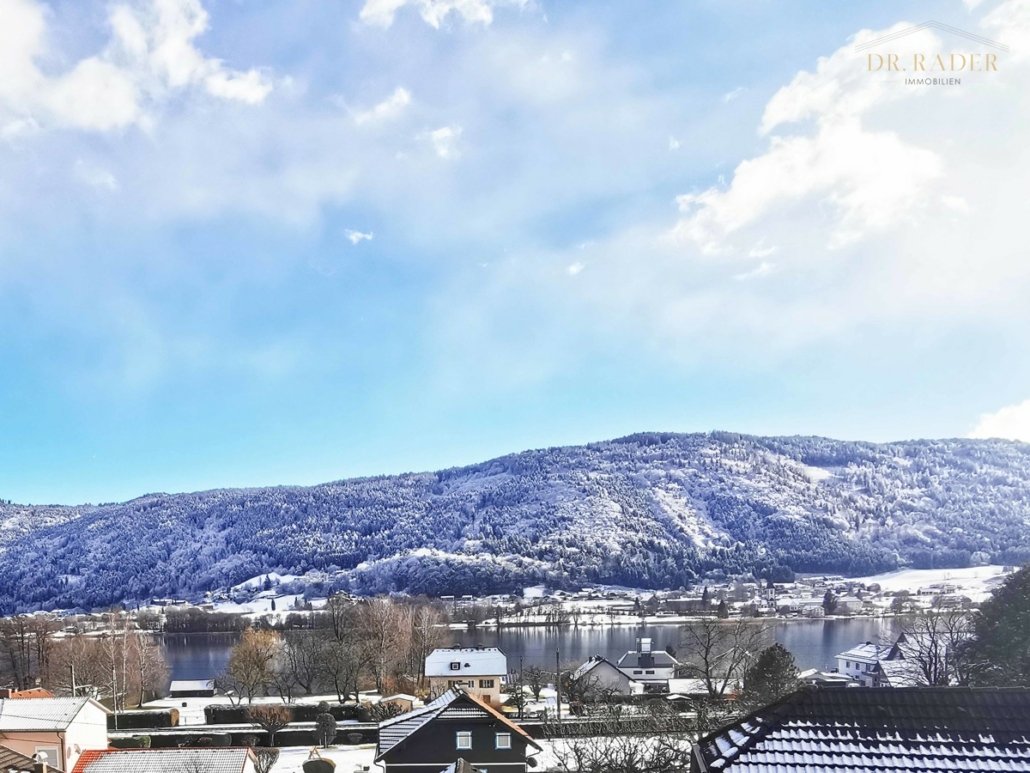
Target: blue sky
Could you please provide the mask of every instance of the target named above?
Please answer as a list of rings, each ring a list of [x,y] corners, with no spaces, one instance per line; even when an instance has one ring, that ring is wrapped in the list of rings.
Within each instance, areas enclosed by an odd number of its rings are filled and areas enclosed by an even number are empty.
[[[327,481],[344,477],[446,467],[527,448],[585,442],[646,430],[813,434],[872,440],[975,435],[1030,439],[1029,272],[1021,233],[1028,183],[1030,2],[688,2],[653,4],[532,0],[372,0],[276,3],[218,0],[144,0],[108,3],[0,0],[0,498],[33,503],[113,502],[150,492]],[[962,86],[928,90],[868,69],[855,44],[933,18],[1008,44],[998,73],[964,73]],[[896,44],[903,54],[980,50],[964,39],[927,29]]]

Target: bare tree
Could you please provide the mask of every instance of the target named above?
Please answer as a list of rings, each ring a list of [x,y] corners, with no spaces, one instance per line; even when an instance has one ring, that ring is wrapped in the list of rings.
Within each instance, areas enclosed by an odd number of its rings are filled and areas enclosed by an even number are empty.
[[[386,688],[387,679],[394,675],[406,644],[406,638],[402,617],[396,604],[387,597],[375,597],[360,605],[359,626],[366,661],[377,690],[381,692]]]
[[[972,618],[965,610],[946,608],[938,596],[929,609],[914,615],[904,623],[901,633],[895,644],[897,656],[914,664],[917,677],[920,683],[932,686],[943,686],[966,683],[968,675],[961,657],[963,646],[972,636]]]
[[[267,692],[267,688],[273,682],[274,664],[282,645],[279,635],[273,632],[248,629],[243,634],[239,642],[233,647],[227,667],[223,683],[231,682],[238,690],[240,695],[246,697],[249,704],[261,692]]]
[[[681,643],[683,660],[681,671],[684,676],[702,680],[710,697],[722,697],[742,679],[745,671],[770,638],[769,631],[765,626],[750,622],[742,618],[732,622],[711,617],[705,617],[683,626]]]
[[[321,666],[323,676],[336,693],[338,700],[342,703],[352,695],[357,699],[359,680],[363,667],[362,650],[356,641],[331,639],[322,641],[321,658]]]
[[[263,729],[269,736],[269,746],[274,747],[276,733],[286,727],[292,719],[292,710],[287,706],[275,704],[258,704],[247,709],[246,714],[249,721]]]
[[[539,701],[541,691],[546,684],[546,674],[539,666],[532,665],[525,668],[523,678],[525,685],[529,687],[535,699]]]
[[[676,773],[690,769],[691,741],[697,736],[691,722],[658,700],[637,711],[622,705],[605,706],[602,713],[592,715],[588,729],[569,723],[551,723],[548,727],[552,751],[559,771],[570,773]]]
[[[424,683],[425,663],[427,657],[436,649],[442,645],[444,638],[444,630],[442,626],[442,616],[438,610],[427,603],[415,607],[410,618],[410,624],[411,632],[410,639],[408,672],[415,677],[416,686],[422,687]]]

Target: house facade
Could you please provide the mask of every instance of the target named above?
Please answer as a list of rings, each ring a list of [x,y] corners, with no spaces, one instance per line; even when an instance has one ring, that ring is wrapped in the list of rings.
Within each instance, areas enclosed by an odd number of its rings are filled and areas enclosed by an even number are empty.
[[[675,658],[663,650],[653,651],[651,638],[638,638],[636,650],[628,652],[621,657],[617,665],[619,671],[629,678],[648,687],[664,689],[670,679],[675,678],[677,668],[679,664]]]
[[[876,685],[878,666],[881,660],[886,660],[893,648],[889,645],[882,645],[871,642],[866,642],[837,655],[837,671],[842,674],[866,687],[872,687]]]
[[[495,706],[500,706],[501,689],[507,675],[507,659],[505,654],[496,647],[482,647],[466,648],[458,646],[450,648],[434,650],[426,659],[425,674],[429,681],[430,697],[436,697],[456,688],[464,690]]]
[[[375,762],[384,768],[385,773],[436,773],[463,760],[482,773],[527,773],[527,758],[542,749],[525,731],[479,697],[460,688],[453,688],[421,708],[380,723]]]
[[[577,681],[585,681],[585,687],[588,692],[609,692],[628,695],[643,693],[643,683],[629,677],[614,664],[602,656],[596,654],[582,664],[573,674],[573,679]]]
[[[108,748],[107,717],[110,711],[90,698],[26,698],[22,699],[0,699],[0,734],[3,746],[29,757],[39,753],[46,753],[49,766],[65,771],[71,771],[81,754],[87,751]]]

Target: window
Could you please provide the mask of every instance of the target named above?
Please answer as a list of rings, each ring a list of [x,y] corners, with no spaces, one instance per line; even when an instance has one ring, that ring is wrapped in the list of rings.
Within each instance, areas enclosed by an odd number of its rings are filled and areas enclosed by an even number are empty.
[[[511,733],[496,733],[495,738],[496,743],[495,746],[496,749],[511,749]]]
[[[62,763],[59,754],[59,749],[55,747],[38,746],[34,749],[36,754],[46,754],[48,768],[53,767],[61,767]]]
[[[642,674],[642,672],[641,670],[635,670],[632,672],[636,675],[638,675]]]
[[[482,689],[486,689],[493,688],[496,680],[490,679],[479,679],[479,687]]]
[[[462,668],[460,662],[451,662],[449,667],[451,671],[458,671]]]
[[[456,749],[461,750],[468,750],[472,749],[472,733],[469,731],[460,731],[456,733]]]
[[[646,669],[645,674],[654,674],[655,672],[653,669],[651,670],[647,670]]]

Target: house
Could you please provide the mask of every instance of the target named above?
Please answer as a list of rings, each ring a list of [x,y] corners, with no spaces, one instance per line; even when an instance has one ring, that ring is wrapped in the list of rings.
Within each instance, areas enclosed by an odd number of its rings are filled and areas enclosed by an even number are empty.
[[[41,698],[55,698],[55,694],[43,688],[36,687],[23,690],[19,690],[8,688],[4,688],[0,689],[0,699],[18,699]]]
[[[390,705],[394,706],[402,712],[410,712],[415,708],[415,704],[419,702],[418,698],[413,695],[402,693],[396,694],[381,698],[379,705]]]
[[[108,749],[85,752],[80,758],[73,769],[73,773],[154,773],[255,773],[256,756],[251,749],[243,747],[235,748],[217,748],[118,749]]]
[[[836,599],[836,614],[841,615],[849,615],[861,613],[865,605],[863,600],[853,596],[844,596]]]
[[[37,770],[37,761],[31,757],[15,751],[0,745],[0,771],[7,773],[15,772],[18,773],[35,773]],[[46,768],[47,773],[61,773],[60,769],[48,764]]]
[[[501,687],[507,673],[507,658],[501,650],[495,647],[483,647],[465,648],[458,645],[451,648],[434,650],[426,659],[424,672],[430,683],[430,696],[440,696],[452,688],[462,688],[495,706],[500,706]]]
[[[92,699],[82,697],[78,698],[46,698],[0,699],[0,736],[5,747],[29,757],[40,752],[46,753],[49,765],[64,771],[70,771],[81,753],[87,750],[103,749],[107,747],[107,716],[110,711]]]
[[[835,671],[833,672],[827,672],[816,669],[809,669],[799,673],[798,678],[803,684],[812,686],[825,687],[856,687],[861,685],[850,677]]]
[[[837,655],[838,672],[868,687],[875,687],[877,666],[880,661],[887,659],[892,649],[892,645],[881,645],[868,641]]]
[[[594,655],[573,672],[572,679],[578,683],[582,680],[587,692],[609,692],[628,695],[643,693],[643,683],[629,677],[614,664],[602,656]]]
[[[169,698],[175,698],[210,697],[214,697],[215,691],[215,685],[214,680],[175,680],[171,682],[169,690]]]
[[[642,683],[647,687],[665,689],[669,679],[674,678],[676,669],[679,664],[677,660],[665,651],[653,651],[651,638],[638,638],[636,642],[637,646],[636,650],[627,652],[619,660],[617,666],[620,671],[631,679]]]
[[[841,773],[884,773],[888,771],[978,773],[1003,770],[1012,773],[1030,773],[1030,688],[1001,689],[944,687],[905,688],[802,689],[700,739],[692,750],[691,773]]]
[[[668,681],[668,690],[671,697],[676,697],[684,699],[709,696],[708,684],[704,679],[696,678],[675,678]]]
[[[383,766],[385,773],[435,773],[457,763],[461,759],[482,773],[526,773],[530,749],[541,751],[541,747],[521,728],[479,697],[460,688],[453,688],[421,708],[380,723],[375,763]]]

